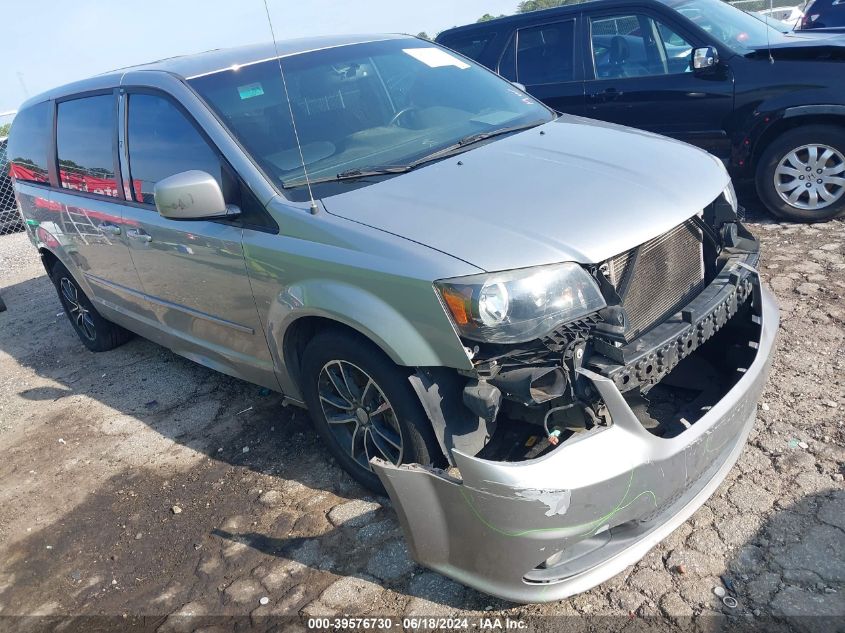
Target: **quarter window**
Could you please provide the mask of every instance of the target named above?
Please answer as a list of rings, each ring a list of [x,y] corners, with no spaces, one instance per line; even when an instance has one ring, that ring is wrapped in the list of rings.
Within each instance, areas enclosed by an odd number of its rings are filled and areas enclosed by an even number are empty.
[[[527,86],[574,81],[574,53],[575,49],[574,36],[574,20],[563,22],[522,29],[518,32],[517,61],[517,80]]]
[[[127,138],[133,196],[136,201],[154,205],[154,187],[157,182],[175,174],[191,170],[205,171],[211,175],[223,186],[221,161],[197,129],[170,100],[156,95],[131,94],[128,103],[128,127]]]
[[[43,102],[23,110],[18,114],[14,120],[10,137],[8,141],[7,153],[11,164],[10,175],[20,182],[49,183],[48,175],[51,109],[50,102]]]
[[[116,127],[115,99],[111,94],[64,101],[58,104],[57,125],[57,149],[60,184],[64,188],[118,198],[118,189],[114,166],[113,140]]]
[[[689,42],[669,27],[643,15],[621,15],[609,17],[593,18],[591,22],[591,36],[596,79],[640,77],[679,74],[691,71],[690,60],[693,47]]]

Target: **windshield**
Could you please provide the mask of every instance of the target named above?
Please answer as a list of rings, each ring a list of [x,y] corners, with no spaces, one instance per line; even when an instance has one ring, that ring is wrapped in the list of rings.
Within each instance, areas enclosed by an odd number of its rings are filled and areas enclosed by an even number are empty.
[[[303,157],[311,180],[329,180],[352,171],[407,166],[473,135],[554,119],[554,113],[491,72],[427,42],[411,38],[350,45],[284,57],[282,62],[302,151],[300,157],[277,60],[265,61],[192,79],[190,83],[210,105],[272,180],[284,188],[304,186]]]
[[[762,19],[741,10],[720,0],[660,0],[665,4],[680,13],[733,51],[743,54],[751,50],[764,47],[770,42],[781,41],[782,37],[781,31],[765,23]]]

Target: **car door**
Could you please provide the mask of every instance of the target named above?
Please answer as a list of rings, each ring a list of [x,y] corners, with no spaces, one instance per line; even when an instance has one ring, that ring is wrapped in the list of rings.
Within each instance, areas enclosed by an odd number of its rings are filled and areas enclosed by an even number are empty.
[[[126,122],[125,135],[128,192],[134,203],[126,213],[136,225],[126,232],[131,254],[140,279],[141,290],[153,304],[164,344],[181,354],[220,371],[278,389],[267,344],[257,311],[245,264],[242,242],[244,228],[241,222],[167,219],[157,212],[153,193],[156,182],[172,175],[191,170],[201,170],[214,176],[223,189],[227,203],[242,204],[241,184],[231,168],[186,111],[168,96],[158,92],[130,91],[124,98]]]
[[[727,121],[733,111],[734,95],[733,75],[726,63],[704,73],[693,72],[690,62],[693,48],[708,44],[698,41],[684,30],[681,22],[647,9],[626,9],[617,11],[593,11],[586,14],[583,47],[587,55],[587,73],[592,76],[586,82],[587,116],[663,134],[695,144],[723,158],[728,158],[730,151],[730,143],[726,130]]]
[[[92,301],[127,316],[149,316],[150,305],[134,291],[139,281],[125,238],[131,223],[123,217],[124,202],[116,174],[117,96],[110,90],[105,92],[60,100],[56,105],[56,147],[59,188],[51,194],[51,202],[57,213],[53,222],[46,221],[43,226],[62,246],[84,277],[90,288]]]
[[[584,114],[585,99],[582,55],[576,36],[578,24],[574,17],[521,28],[513,34],[500,62],[499,73],[509,80],[523,84],[530,94],[557,111],[580,115]]]

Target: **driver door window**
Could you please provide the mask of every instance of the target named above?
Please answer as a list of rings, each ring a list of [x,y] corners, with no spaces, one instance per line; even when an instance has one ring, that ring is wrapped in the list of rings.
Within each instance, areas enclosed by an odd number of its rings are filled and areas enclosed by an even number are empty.
[[[595,74],[597,79],[608,79],[682,74],[690,71],[690,58],[693,46],[670,28],[645,15],[629,14],[616,16],[604,16],[591,19],[591,37]]]
[[[169,99],[154,95],[140,93],[129,96],[127,140],[133,196],[136,201],[154,205],[154,186],[158,181],[178,173],[190,170],[200,170],[209,173],[223,186],[221,162],[194,126]]]

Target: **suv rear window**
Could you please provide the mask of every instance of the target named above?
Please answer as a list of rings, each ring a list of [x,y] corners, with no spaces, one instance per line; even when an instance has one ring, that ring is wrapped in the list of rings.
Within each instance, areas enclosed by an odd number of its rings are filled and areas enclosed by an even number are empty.
[[[57,148],[60,184],[64,188],[111,197],[119,197],[114,165],[114,139],[116,128],[115,100],[113,94],[107,94],[64,101],[58,104],[57,125]]]
[[[494,32],[486,32],[472,35],[457,36],[453,38],[445,38],[442,42],[443,45],[465,56],[475,60],[479,60],[495,36]]]
[[[50,128],[51,108],[49,102],[43,102],[25,109],[18,114],[14,120],[7,150],[8,156],[11,163],[11,174],[16,180],[24,182],[49,183],[48,167],[49,161]]]
[[[522,29],[518,33],[517,68],[517,80],[527,86],[550,83],[568,82],[574,80],[574,20]]]

